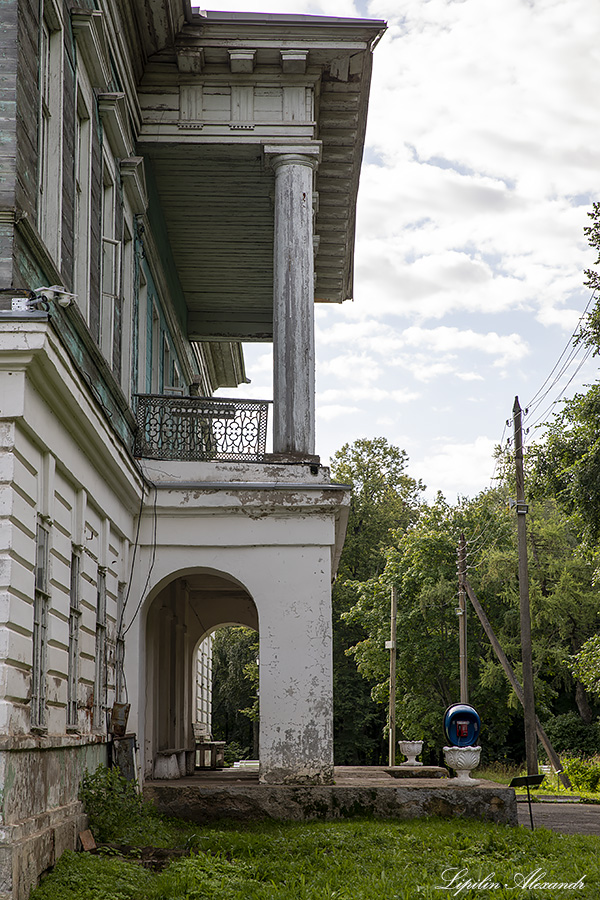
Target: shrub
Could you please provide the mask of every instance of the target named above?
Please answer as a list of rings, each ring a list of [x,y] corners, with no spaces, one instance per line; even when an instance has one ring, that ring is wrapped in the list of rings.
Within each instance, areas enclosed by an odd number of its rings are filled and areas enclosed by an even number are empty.
[[[229,767],[233,766],[233,763],[244,759],[249,759],[250,747],[244,747],[236,741],[233,741],[228,743],[224,749],[224,758],[225,766]]]
[[[565,714],[554,717],[544,726],[549,738],[557,753],[570,753],[581,756],[592,756],[600,751],[600,728],[598,722],[586,725],[576,712],[571,711]]]
[[[79,790],[79,795],[89,819],[90,827],[96,839],[102,842],[113,840],[122,828],[133,820],[139,820],[144,814],[141,796],[136,783],[126,780],[118,768],[110,768],[100,765],[94,773],[84,773]]]
[[[562,761],[564,770],[569,777],[574,789],[580,791],[593,792],[597,791],[600,780],[600,757],[596,756],[591,758],[567,757],[563,756]]]

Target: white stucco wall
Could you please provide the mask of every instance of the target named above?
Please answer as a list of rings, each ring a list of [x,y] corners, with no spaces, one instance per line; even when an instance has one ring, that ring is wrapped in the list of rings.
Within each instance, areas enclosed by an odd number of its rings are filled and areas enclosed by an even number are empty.
[[[138,467],[114,436],[100,410],[81,383],[49,323],[0,324],[0,390],[3,402],[0,420],[0,730],[6,735],[22,735],[38,746],[54,746],[50,735],[65,736],[68,666],[70,565],[73,546],[81,551],[81,613],[79,639],[78,739],[98,740],[98,722],[92,722],[98,567],[106,568],[108,648],[108,690],[103,700],[109,708],[114,700],[114,666],[118,588],[132,580],[125,617],[126,637],[125,675],[131,711],[128,730],[136,732],[150,757],[157,749],[151,708],[147,706],[149,644],[146,631],[149,610],[160,591],[189,573],[213,572],[233,581],[247,600],[248,612],[237,598],[241,623],[258,624],[260,637],[261,777],[264,781],[328,781],[332,771],[331,581],[349,503],[348,491],[330,484],[327,471],[316,465],[144,464],[146,478],[157,486],[147,487],[135,568],[130,572],[142,483]],[[38,515],[42,515],[50,531],[50,599],[47,658],[47,736],[31,736],[29,709],[31,691],[35,534]],[[175,616],[179,649],[186,657],[176,691],[170,695],[183,705],[181,734],[187,741],[193,717],[194,648],[203,635],[190,608],[185,589],[177,589]],[[210,627],[223,622],[217,603],[208,614]]]
[[[144,574],[152,568],[147,599],[130,633],[137,647],[128,656],[127,679],[131,689],[137,683],[140,695],[150,676],[143,651],[147,616],[154,600],[170,582],[202,573],[222,574],[244,588],[257,609],[260,646],[260,780],[280,783],[290,781],[327,781],[332,778],[333,754],[332,729],[331,584],[340,508],[347,508],[349,493],[315,479],[316,483],[298,482],[275,488],[271,482],[222,485],[220,489],[212,482],[178,490],[169,486],[157,491],[155,522],[153,509],[145,514],[141,529],[143,546],[139,569]],[[152,771],[150,756],[154,742],[151,708],[139,706],[136,727],[146,747],[146,772]],[[213,619],[203,615],[205,628],[231,621],[226,612],[220,621],[217,613]],[[147,545],[156,534],[157,552]],[[185,628],[198,628],[191,616]]]

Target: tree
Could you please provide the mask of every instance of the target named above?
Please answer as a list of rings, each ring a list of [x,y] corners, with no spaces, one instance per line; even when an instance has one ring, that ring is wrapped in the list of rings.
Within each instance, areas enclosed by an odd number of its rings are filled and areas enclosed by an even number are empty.
[[[572,670],[576,677],[578,677],[587,690],[598,697],[600,697],[600,634],[595,634],[584,643],[580,650],[573,658],[571,665]]]
[[[391,530],[406,529],[417,517],[423,485],[405,473],[408,460],[405,452],[380,437],[372,439],[360,439],[351,444],[346,444],[334,454],[331,467],[334,480],[352,485],[352,497],[346,539],[333,592],[334,739],[336,764],[375,764],[381,762],[385,751],[384,738],[385,712],[372,700],[369,683],[357,673],[355,660],[347,654],[348,648],[365,636],[362,627],[342,618],[354,601],[354,592],[349,587],[350,581],[367,579],[382,571],[385,564],[384,548],[389,544]]]
[[[218,629],[214,634],[213,649],[212,729],[216,739],[238,744],[245,754],[256,755],[257,739],[257,728],[258,684],[256,660],[259,652],[259,637],[257,632],[244,626],[231,626]]]
[[[462,530],[475,536],[487,532],[490,545],[505,549],[507,528],[505,518],[496,516],[497,496],[493,494],[469,504],[466,500],[452,508],[440,494],[433,505],[422,508],[418,521],[409,530],[395,532],[393,542],[386,552],[386,565],[382,574],[361,584],[355,583],[356,602],[346,614],[345,619],[361,625],[368,636],[351,648],[359,670],[373,685],[373,695],[385,708],[389,701],[389,656],[384,642],[389,636],[389,602],[391,586],[395,585],[398,591],[396,716],[399,733],[407,739],[425,739],[427,752],[435,763],[443,739],[442,724],[444,710],[459,698],[459,676],[457,598],[457,543]],[[504,741],[512,718],[507,701],[509,693],[503,678],[489,664],[488,648],[471,614],[469,618],[470,678],[475,703],[485,694],[485,702],[488,750],[490,733],[497,732],[496,746]],[[484,689],[479,687],[482,678],[481,668],[487,677]]]
[[[553,496],[572,518],[591,558],[599,562],[598,545],[600,537],[600,383],[596,382],[583,392],[565,402],[561,412],[549,423],[546,439],[534,449],[537,479],[545,496]],[[594,306],[586,316],[574,341],[591,349],[595,356],[600,354],[600,299],[597,298]],[[595,265],[600,265],[600,203],[594,203],[589,216],[593,224],[583,229],[590,246],[596,252]],[[600,273],[594,268],[585,271],[585,284],[595,292],[600,291]]]
[[[364,582],[350,584],[356,599],[344,619],[362,628],[366,636],[351,648],[359,670],[372,686],[372,694],[385,708],[389,697],[389,663],[384,641],[389,637],[389,599],[391,584],[397,587],[399,598],[397,645],[397,723],[405,738],[424,738],[431,748],[440,746],[442,718],[445,708],[459,698],[456,548],[461,531],[469,539],[469,577],[508,656],[519,675],[520,649],[518,570],[515,514],[509,509],[506,485],[450,507],[441,496],[431,506],[422,508],[419,520],[409,530],[397,533],[386,553],[386,566],[381,575]],[[528,519],[533,648],[536,697],[539,718],[548,722],[555,714],[576,711],[582,723],[589,724],[594,715],[582,685],[573,677],[569,664],[570,657],[596,629],[599,596],[591,566],[577,552],[577,540],[569,521],[552,500],[531,504]],[[521,711],[476,617],[471,613],[468,620],[470,702],[483,714],[483,745],[492,758],[520,759],[522,752]]]
[[[351,444],[347,443],[333,455],[331,469],[334,480],[352,486],[352,499],[345,543],[338,574],[339,580],[363,580],[379,573],[385,564],[384,548],[388,543],[391,529],[405,529],[416,519],[424,485],[404,472],[409,459],[404,451],[390,444],[385,437],[370,439],[359,439]]]
[[[587,315],[580,332],[575,341],[580,342],[593,349],[594,356],[600,354],[600,304],[598,300],[592,310]],[[590,247],[596,251],[595,265],[600,266],[600,203],[595,202],[588,216],[592,221],[591,225],[584,228],[584,233],[588,240]],[[586,269],[585,274],[585,285],[595,291],[600,290],[600,273],[594,269]]]
[[[600,538],[600,384],[596,383],[585,393],[580,393],[565,403],[562,410],[549,425],[545,441],[533,449],[538,494],[553,496],[572,520],[574,528],[578,531],[590,558],[598,560],[598,542]]]

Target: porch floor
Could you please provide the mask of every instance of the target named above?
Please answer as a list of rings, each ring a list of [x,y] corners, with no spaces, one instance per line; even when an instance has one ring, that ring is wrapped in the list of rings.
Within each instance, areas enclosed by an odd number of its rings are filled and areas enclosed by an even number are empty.
[[[147,781],[144,786],[144,797],[152,801],[161,812],[203,823],[224,819],[245,820],[264,818],[288,820],[370,817],[406,819],[430,816],[475,818],[510,825],[517,825],[517,806],[514,790],[505,786],[483,780],[464,785],[451,778],[408,778],[399,780],[387,774],[384,767],[343,767],[334,767],[334,785],[281,785],[259,784],[257,772],[232,769],[198,771],[195,775],[168,781]]]

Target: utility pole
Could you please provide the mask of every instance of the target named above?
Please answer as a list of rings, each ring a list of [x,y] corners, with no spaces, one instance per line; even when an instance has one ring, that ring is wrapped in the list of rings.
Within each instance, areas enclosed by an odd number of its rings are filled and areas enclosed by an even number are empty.
[[[461,532],[458,550],[458,576],[459,580],[458,601],[459,605],[457,612],[459,619],[459,651],[460,673],[460,702],[468,705],[468,682],[467,659],[467,611],[465,583],[467,574],[466,557],[466,542],[464,534]]]
[[[484,610],[468,580],[465,580],[465,587],[467,594],[500,663],[521,705],[524,706],[523,689],[516,676],[501,646]],[[563,769],[562,764],[540,722],[536,716],[536,728],[538,736],[556,773],[565,787],[571,790],[572,784]]]
[[[395,766],[396,744],[396,641],[397,619],[397,591],[396,586],[392,586],[391,591],[391,640],[386,642],[386,649],[390,649],[390,673],[389,696],[389,767]]]
[[[538,774],[537,755],[536,722],[533,673],[527,549],[527,537],[526,520],[527,506],[525,502],[523,460],[522,415],[518,397],[515,397],[513,410],[516,478],[516,500],[519,570],[520,619],[523,677],[525,744],[528,775]]]

